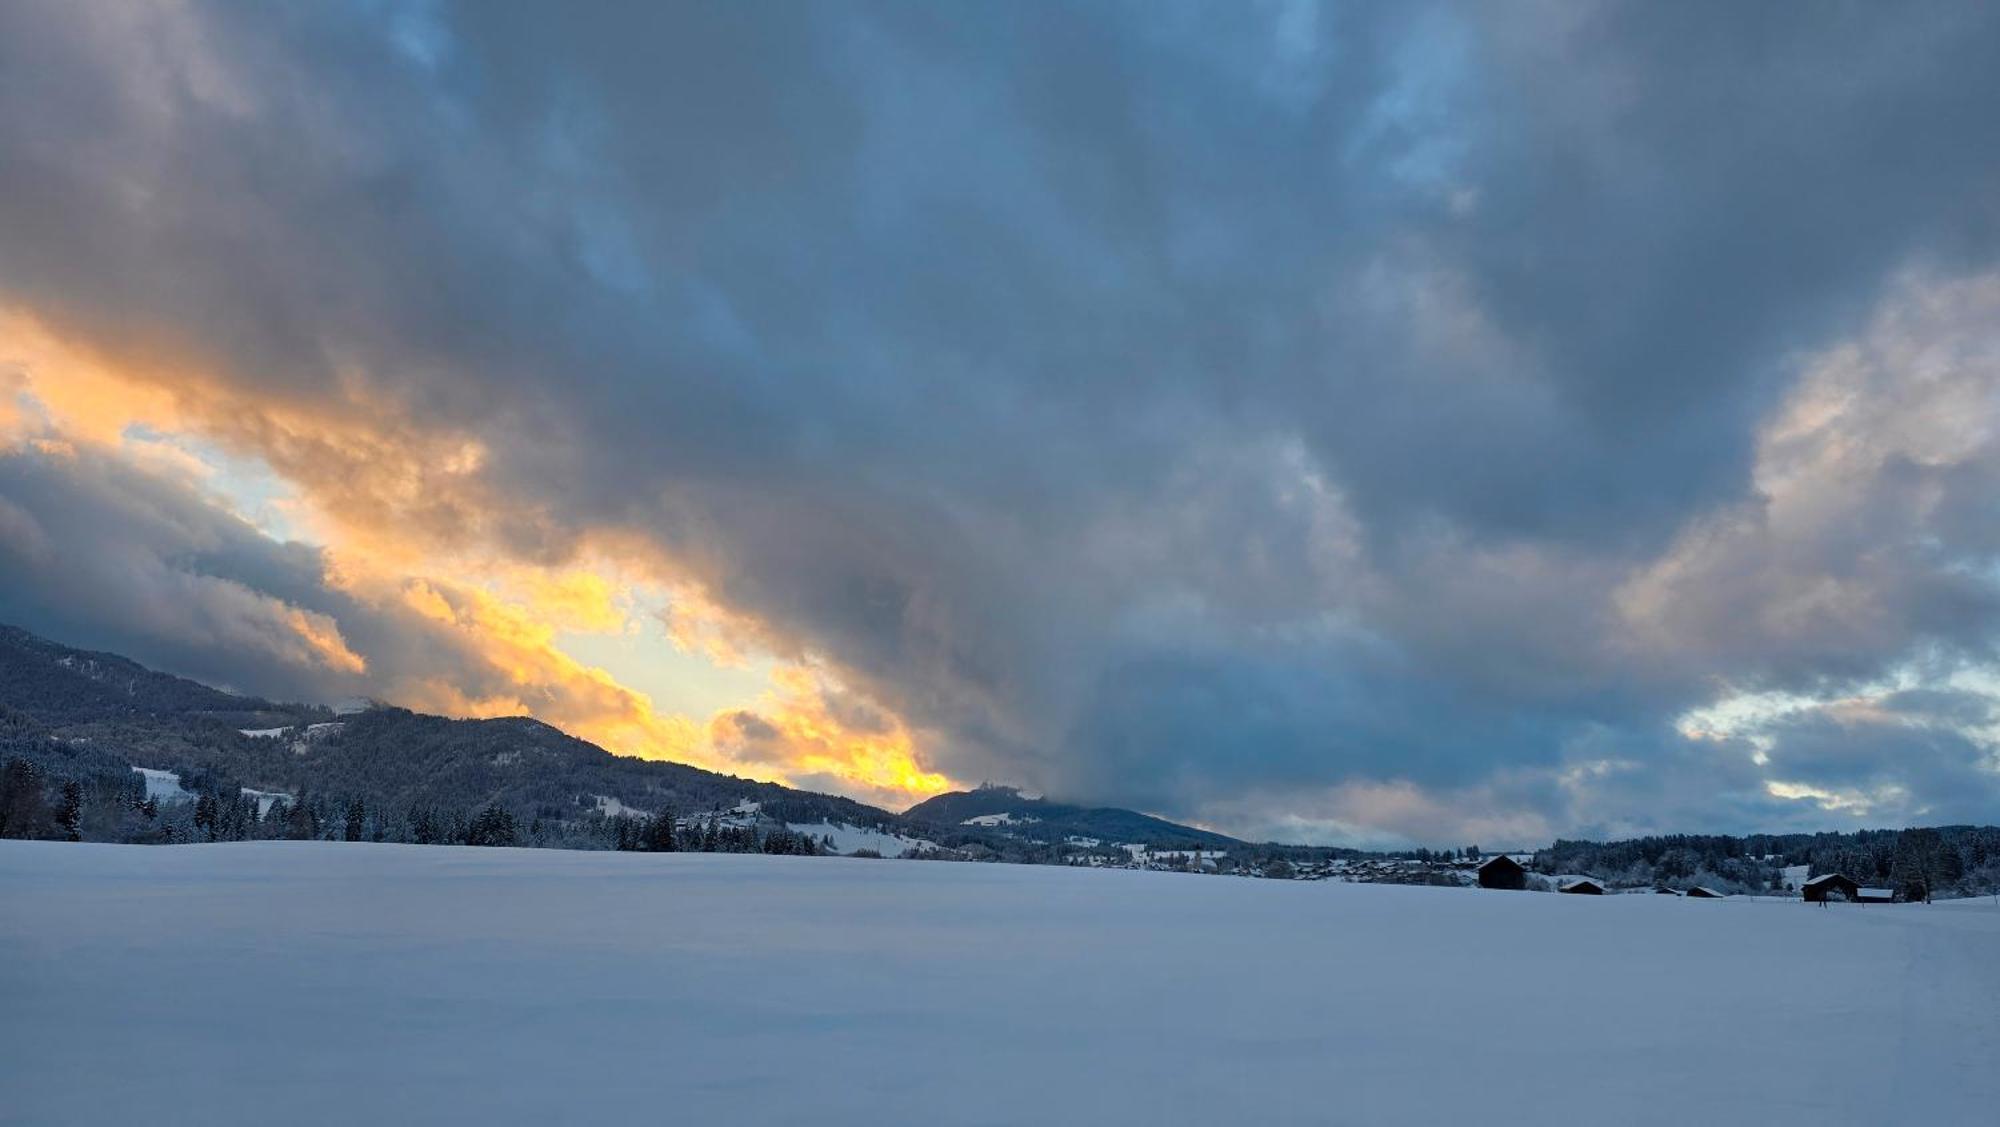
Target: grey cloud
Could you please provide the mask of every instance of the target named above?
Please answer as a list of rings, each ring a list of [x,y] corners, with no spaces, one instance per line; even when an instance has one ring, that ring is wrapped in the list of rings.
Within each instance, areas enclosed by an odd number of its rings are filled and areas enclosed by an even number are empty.
[[[1506,772],[1552,778],[1579,743],[1609,730],[1661,773],[1686,772],[1668,723],[1730,677],[1797,686],[1872,677],[1938,638],[1977,654],[1993,636],[1992,533],[1975,500],[1985,462],[1921,471],[1964,478],[1904,549],[1871,552],[1866,530],[1895,527],[1909,496],[1884,474],[1849,537],[1745,538],[1669,599],[1703,629],[1634,641],[1620,608],[1634,576],[1731,516],[1756,527],[1759,431],[1796,387],[1798,355],[1846,338],[1912,262],[1964,276],[1994,268],[1998,16],[1977,4],[1802,13],[1784,6],[1330,7],[1308,22],[1198,5],[470,5],[140,8],[89,20],[71,5],[18,4],[0,15],[0,300],[129,349],[190,340],[237,386],[346,417],[354,378],[417,423],[485,440],[484,484],[521,507],[491,533],[521,555],[558,560],[580,527],[609,524],[651,536],[715,591],[928,733],[948,771],[1193,814],[1266,789],[1401,779],[1534,812],[1552,825],[1607,824],[1634,790],[1580,809],[1545,784],[1493,790]],[[1798,577],[1867,569],[1888,625],[1775,643],[1744,606],[1770,606]]]
[[[71,454],[47,454],[27,446],[0,452],[0,619],[75,645],[118,652],[150,665],[232,689],[282,700],[331,701],[353,695],[387,695],[425,677],[442,677],[470,697],[524,691],[505,670],[496,668],[466,639],[395,604],[358,599],[328,582],[319,549],[271,539],[188,484],[84,447]],[[300,619],[314,629],[334,626],[346,650],[367,662],[359,669],[309,644],[300,636]]]

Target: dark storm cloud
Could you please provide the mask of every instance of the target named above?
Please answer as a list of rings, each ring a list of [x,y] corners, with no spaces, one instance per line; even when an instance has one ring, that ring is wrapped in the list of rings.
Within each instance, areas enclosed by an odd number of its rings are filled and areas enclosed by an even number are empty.
[[[850,683],[936,736],[932,752],[946,771],[1196,814],[1246,794],[1397,778],[1575,825],[1597,819],[1547,782],[1608,737],[1628,760],[1694,785],[1670,724],[1724,681],[1806,689],[1876,676],[1942,635],[1962,655],[1986,648],[1995,624],[1990,523],[1969,498],[1993,461],[1983,448],[1956,461],[1967,481],[1916,520],[1857,508],[1850,518],[1895,539],[1892,552],[1769,526],[1753,477],[1763,427],[1798,385],[1800,357],[1848,340],[1911,267],[1970,277],[1995,268],[2000,166],[1989,117],[2000,100],[2000,14],[1986,7],[1203,5],[504,5],[128,6],[107,14],[32,2],[0,11],[0,301],[128,351],[190,346],[240,389],[339,416],[370,407],[487,443],[486,491],[535,515],[485,526],[523,557],[559,560],[582,527],[635,528],[786,645],[827,655]],[[1810,631],[1745,613],[1832,574],[1877,614]],[[1717,630],[1675,632],[1683,601]]]
[[[75,645],[111,650],[242,691],[297,697],[320,697],[357,683],[345,671],[333,670],[303,641],[290,615],[300,607],[324,613],[342,610],[322,587],[317,553],[300,545],[276,543],[185,487],[90,454],[46,456],[15,452],[0,457],[0,619],[27,625]]]
[[[0,453],[0,622],[22,625],[73,646],[105,650],[233,690],[280,700],[332,701],[425,677],[444,677],[468,697],[529,690],[483,657],[479,647],[392,601],[360,600],[328,582],[321,550],[268,537],[189,484],[86,449],[54,455],[30,449]]]

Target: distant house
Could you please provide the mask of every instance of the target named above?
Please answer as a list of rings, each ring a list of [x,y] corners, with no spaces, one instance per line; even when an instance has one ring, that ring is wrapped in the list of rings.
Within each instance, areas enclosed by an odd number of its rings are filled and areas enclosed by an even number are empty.
[[[1802,886],[1802,896],[1805,901],[1822,903],[1832,901],[1852,902],[1858,899],[1859,887],[1855,881],[1843,875],[1835,873],[1823,875],[1806,880]]]
[[[1478,884],[1484,888],[1522,890],[1526,888],[1526,871],[1520,863],[1505,855],[1499,855],[1482,862],[1477,871]]]
[[[1674,896],[1681,895],[1676,890],[1666,887],[1655,887],[1654,894]]]
[[[1856,903],[1893,903],[1897,901],[1898,897],[1895,889],[1884,887],[1857,887],[1853,898]]]
[[[1602,895],[1606,892],[1601,884],[1589,878],[1579,878],[1562,883],[1558,888],[1558,892],[1567,894]]]
[[[1703,886],[1695,886],[1688,889],[1685,895],[1690,898],[1711,898],[1716,899],[1725,898],[1726,894]]]

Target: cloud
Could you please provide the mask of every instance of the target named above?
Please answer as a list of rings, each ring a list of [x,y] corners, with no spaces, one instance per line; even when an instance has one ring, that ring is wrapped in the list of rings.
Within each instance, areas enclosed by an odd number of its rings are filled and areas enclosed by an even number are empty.
[[[223,685],[313,694],[355,682],[368,663],[351,649],[334,614],[271,592],[315,586],[312,554],[292,551],[211,507],[183,487],[141,475],[88,449],[57,454],[26,447],[0,452],[0,601],[0,621],[36,623],[78,644],[156,655],[160,662]],[[259,573],[278,580],[264,585],[245,580]]]
[[[1997,153],[1981,141],[2000,87],[1995,13],[1959,5],[1801,21],[1793,13],[1580,5],[1515,11],[1350,5],[1289,15],[1152,5],[770,10],[726,4],[583,13],[479,4],[273,8],[159,2],[98,19],[56,4],[0,12],[0,295],[15,374],[70,440],[122,451],[131,421],[265,468],[295,492],[301,544],[234,553],[263,569],[233,618],[285,639],[282,607],[326,616],[372,680],[417,686],[439,708],[528,708],[639,747],[704,746],[716,721],[654,726],[650,705],[565,655],[556,633],[652,622],[620,592],[657,592],[673,637],[694,653],[809,672],[748,709],[781,734],[787,764],[859,787],[986,777],[1234,825],[1311,825],[1357,836],[1555,833],[1678,817],[1741,829],[1827,808],[1772,795],[1747,743],[1687,739],[1683,717],[1746,693],[1832,697],[1930,654],[1955,671],[1991,662],[1994,542],[1986,526]],[[237,668],[188,621],[153,628],[194,671]],[[1921,807],[1940,784],[1881,744],[1883,769]],[[68,550],[12,486],[0,523]],[[132,534],[172,573],[178,527]],[[298,678],[351,679],[298,644]],[[80,586],[40,618],[77,620]],[[1881,730],[1838,728],[1864,755]],[[1971,759],[1973,807],[1994,790]]]

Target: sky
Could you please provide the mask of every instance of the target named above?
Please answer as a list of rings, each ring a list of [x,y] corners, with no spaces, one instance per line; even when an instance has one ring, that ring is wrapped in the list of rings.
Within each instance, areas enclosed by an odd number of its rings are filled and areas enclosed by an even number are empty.
[[[1331,843],[1531,845],[1562,837],[2000,821],[2000,10],[1985,4],[574,4],[361,0],[303,5],[25,0],[0,6],[0,620],[242,691],[305,701],[365,696],[456,716],[532,714],[612,749],[857,796],[892,808],[981,780],[1159,813],[1251,837]]]

